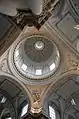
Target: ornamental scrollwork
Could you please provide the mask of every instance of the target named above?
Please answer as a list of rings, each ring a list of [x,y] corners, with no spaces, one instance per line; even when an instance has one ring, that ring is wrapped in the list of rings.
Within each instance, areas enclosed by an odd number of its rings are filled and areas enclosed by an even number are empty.
[[[7,63],[7,58],[4,58],[0,63],[0,70],[6,73],[10,73]]]
[[[71,55],[72,54],[68,54],[67,57],[67,59],[64,65],[62,74],[73,70],[74,71],[78,70],[79,68],[79,60]]]

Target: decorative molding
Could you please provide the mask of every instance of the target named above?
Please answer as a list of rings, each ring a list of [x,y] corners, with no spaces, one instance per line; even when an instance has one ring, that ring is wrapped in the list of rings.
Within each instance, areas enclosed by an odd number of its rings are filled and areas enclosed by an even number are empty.
[[[8,52],[7,54],[2,57],[1,56],[0,65],[0,70],[6,73],[7,73],[11,74],[10,70],[9,70],[7,58],[8,58]]]
[[[61,74],[66,73],[72,71],[76,71],[77,70],[78,72],[79,66],[79,60],[78,60],[76,56],[75,58],[75,53],[73,57],[73,53],[68,53],[67,56],[66,62],[64,66],[64,69],[63,69]]]
[[[42,100],[38,91],[36,90],[35,89],[32,93],[32,95],[33,99],[31,103],[32,103],[31,106],[31,112],[34,113],[40,113],[42,111],[41,100]]]

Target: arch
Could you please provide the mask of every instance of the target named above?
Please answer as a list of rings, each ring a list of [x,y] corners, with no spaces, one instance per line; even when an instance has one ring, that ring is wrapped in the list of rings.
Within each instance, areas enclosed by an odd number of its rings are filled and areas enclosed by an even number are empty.
[[[43,95],[42,102],[42,106],[44,103],[44,102],[48,96],[50,94],[52,93],[50,92],[54,93],[51,91],[55,91],[59,85],[61,85],[67,81],[68,80],[70,80],[68,79],[75,76],[79,76],[79,71],[77,70],[74,71],[74,70],[67,72],[63,74],[55,81],[49,85]]]
[[[1,78],[5,78],[9,81],[16,85],[16,86],[21,87],[19,88],[23,90],[23,88],[25,92],[30,102],[31,102],[32,97],[28,88],[22,83],[14,76],[10,74],[2,72],[1,70],[0,72],[0,76]]]
[[[49,85],[49,87],[47,89],[45,94],[43,98],[42,104],[44,109],[46,108],[47,105],[48,107],[48,102],[51,102],[57,104],[58,107],[60,112],[60,116],[62,119],[65,115],[65,109],[67,108],[68,102],[68,100],[70,105],[71,103],[71,106],[74,105],[78,106],[76,104],[78,103],[74,101],[74,97],[72,95],[76,93],[77,90],[79,90],[79,86],[78,88],[79,82],[78,84],[79,71],[71,71],[67,73],[66,72],[63,76],[62,74],[61,77],[55,82]],[[49,110],[44,110],[47,111]],[[77,99],[76,97],[75,99]],[[73,103],[72,101],[73,99]],[[75,110],[74,111],[75,113]]]

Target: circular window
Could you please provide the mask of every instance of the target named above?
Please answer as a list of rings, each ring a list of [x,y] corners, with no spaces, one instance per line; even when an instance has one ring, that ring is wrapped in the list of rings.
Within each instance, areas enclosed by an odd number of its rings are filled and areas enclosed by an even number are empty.
[[[35,79],[39,79],[48,77],[49,76],[55,72],[59,64],[60,58],[59,52],[57,47],[55,43],[51,40],[50,40],[43,36],[39,35],[32,35],[34,36],[27,37],[19,42],[16,47],[14,53],[14,62],[15,66],[20,73],[25,76],[29,78]]]

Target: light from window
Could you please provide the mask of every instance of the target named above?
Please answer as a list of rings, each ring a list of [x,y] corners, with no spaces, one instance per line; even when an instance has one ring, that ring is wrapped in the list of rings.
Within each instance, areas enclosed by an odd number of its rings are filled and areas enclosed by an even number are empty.
[[[55,63],[52,63],[50,66],[50,70],[56,69],[55,68]]]
[[[76,105],[76,103],[74,99],[72,99],[71,102],[72,105]]]
[[[19,55],[19,51],[18,49],[15,53],[15,57],[17,57]]]
[[[12,119],[12,117],[8,117],[5,119]]]
[[[27,65],[23,64],[22,65],[21,67],[25,72],[27,68]]]
[[[53,107],[49,105],[49,115],[51,119],[56,119],[56,115],[55,111]]]
[[[5,103],[6,102],[6,98],[4,96],[1,101],[1,103]]]
[[[79,30],[79,25],[76,25],[74,28],[78,30]]]
[[[36,75],[41,75],[42,74],[42,70],[41,69],[37,69],[36,71]]]
[[[28,104],[27,104],[23,107],[21,115],[22,118],[27,112],[28,110]]]

